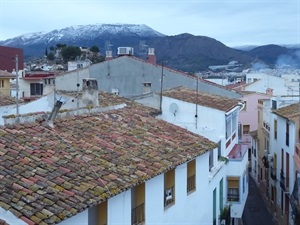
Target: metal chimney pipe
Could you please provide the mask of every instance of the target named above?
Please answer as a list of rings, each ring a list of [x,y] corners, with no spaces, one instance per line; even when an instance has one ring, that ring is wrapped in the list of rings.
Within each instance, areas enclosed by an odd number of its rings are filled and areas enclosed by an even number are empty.
[[[47,122],[50,127],[53,128],[54,128],[54,121],[63,103],[62,101],[58,100],[57,100],[51,113],[49,117]]]

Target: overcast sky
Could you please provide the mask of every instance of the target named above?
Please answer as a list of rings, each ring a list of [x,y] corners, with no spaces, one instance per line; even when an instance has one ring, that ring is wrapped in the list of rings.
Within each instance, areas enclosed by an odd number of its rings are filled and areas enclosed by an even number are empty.
[[[161,33],[168,35],[177,35],[183,33],[189,33],[195,35],[207,36],[215,39],[231,47],[243,45],[288,44],[300,44],[300,0],[120,0],[118,1],[112,0],[5,0],[0,0],[0,40],[4,40],[28,33],[43,31],[50,31],[63,28],[74,25],[85,25],[90,24],[113,23],[144,24]]]

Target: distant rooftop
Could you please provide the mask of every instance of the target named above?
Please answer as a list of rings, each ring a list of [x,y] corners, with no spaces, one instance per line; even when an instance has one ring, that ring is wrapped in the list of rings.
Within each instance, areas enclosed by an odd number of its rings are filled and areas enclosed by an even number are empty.
[[[163,92],[163,96],[173,98],[187,102],[204,106],[216,109],[227,112],[234,108],[242,100],[238,99],[234,99],[225,97],[219,95],[215,95],[199,91],[193,90],[183,87],[176,87],[178,88],[173,88],[165,91]]]

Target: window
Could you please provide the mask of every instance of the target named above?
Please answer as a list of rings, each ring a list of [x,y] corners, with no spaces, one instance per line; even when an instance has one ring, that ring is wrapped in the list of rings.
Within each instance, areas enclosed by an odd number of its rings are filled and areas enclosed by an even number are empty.
[[[250,125],[243,125],[243,134],[249,134],[250,130]]]
[[[272,100],[272,109],[277,109],[277,101],[276,100]]]
[[[131,189],[132,202],[131,219],[133,225],[140,224],[142,224],[145,220],[145,183],[143,183]]]
[[[0,87],[3,88],[4,88],[4,80],[0,80]]]
[[[289,146],[289,123],[287,120],[286,125],[286,145]]]
[[[246,111],[247,109],[247,101],[244,101],[244,106],[243,111]]]
[[[242,125],[240,122],[238,125],[238,139],[241,140],[242,138]]]
[[[151,82],[147,82],[143,83],[143,94],[150,93],[151,91]]]
[[[248,82],[246,83],[251,83],[252,81],[252,79],[250,78],[248,78]]]
[[[195,160],[193,160],[187,163],[187,192],[188,192],[192,191],[196,189],[196,164]]]
[[[226,139],[228,139],[231,135],[231,130],[232,132],[231,127],[231,116],[227,116],[226,119]]]
[[[218,143],[218,159],[222,156],[221,153],[222,145],[222,141],[221,139]]]
[[[219,186],[219,208],[221,212],[223,208],[223,177],[220,181]]]
[[[229,177],[227,178],[228,186],[228,192],[227,197],[228,201],[237,202],[239,202],[239,177]]]
[[[39,95],[43,95],[43,84],[37,83],[31,83],[30,86],[30,92],[32,96]]]
[[[97,220],[99,225],[106,225],[107,223],[107,201],[100,203],[97,207],[97,213],[98,211],[97,215],[98,219]]]
[[[216,204],[217,204],[216,201],[216,187],[213,192],[213,225],[216,225],[217,223],[216,224],[217,220],[217,215],[216,210],[217,212],[216,207],[217,207]]]
[[[176,203],[175,202],[175,169],[172,169],[164,174],[164,206],[168,206],[168,205]]]
[[[209,153],[209,171],[211,171],[211,170],[214,165],[214,150],[211,150]]]
[[[277,120],[274,120],[274,138],[277,139]]]
[[[232,133],[234,133],[237,129],[237,113],[236,111],[233,115],[232,120]]]

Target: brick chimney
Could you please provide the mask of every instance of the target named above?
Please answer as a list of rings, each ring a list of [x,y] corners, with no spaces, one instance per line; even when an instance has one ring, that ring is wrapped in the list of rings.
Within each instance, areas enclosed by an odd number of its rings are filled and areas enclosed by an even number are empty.
[[[113,59],[112,52],[113,51],[110,50],[106,51],[106,54],[105,61],[112,60]]]
[[[154,53],[154,48],[148,48],[148,53],[147,62],[152,64],[155,65],[156,65],[156,55]]]
[[[266,90],[266,94],[269,96],[273,96],[273,89],[271,88],[267,88]]]

